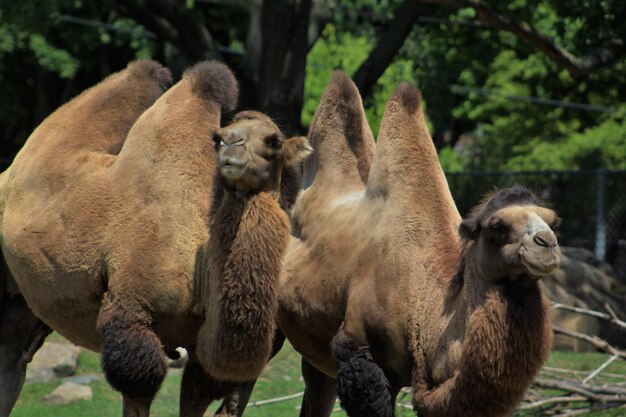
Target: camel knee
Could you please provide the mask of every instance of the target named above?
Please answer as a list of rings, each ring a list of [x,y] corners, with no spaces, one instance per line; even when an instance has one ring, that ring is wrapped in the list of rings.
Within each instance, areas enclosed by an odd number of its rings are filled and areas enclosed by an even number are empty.
[[[342,406],[350,417],[363,417],[367,416],[390,417],[394,415],[393,403],[388,381],[383,371],[375,362],[367,346],[359,346],[341,331],[332,341],[332,353],[337,365],[337,393]]]
[[[98,320],[98,328],[102,335],[101,364],[106,378],[110,385],[116,390],[131,398],[152,398],[156,395],[167,372],[167,359],[161,343],[146,321],[121,309],[110,306],[103,307]]]

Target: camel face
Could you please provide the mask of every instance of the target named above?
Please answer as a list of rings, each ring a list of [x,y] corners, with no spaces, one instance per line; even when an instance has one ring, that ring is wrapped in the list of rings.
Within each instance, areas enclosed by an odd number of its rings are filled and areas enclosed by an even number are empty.
[[[220,174],[224,177],[227,185],[240,192],[247,192],[277,190],[281,172],[284,167],[297,164],[313,150],[305,137],[287,138],[270,118],[261,113],[252,111],[246,111],[238,114],[230,125],[216,131],[213,138],[218,148],[218,155],[217,162]]]
[[[503,276],[537,279],[554,271],[560,263],[560,252],[556,235],[552,229],[558,225],[559,219],[554,211],[540,206],[536,198],[528,191],[518,186],[495,193],[482,207],[474,209],[475,216],[462,222],[460,231],[463,238],[475,241],[476,254],[480,264],[490,271],[488,275],[495,278]]]

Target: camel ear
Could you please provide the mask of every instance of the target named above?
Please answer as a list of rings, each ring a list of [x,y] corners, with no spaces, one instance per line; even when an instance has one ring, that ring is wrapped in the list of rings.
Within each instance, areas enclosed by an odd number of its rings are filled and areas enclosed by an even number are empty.
[[[294,165],[300,162],[313,152],[313,148],[311,146],[308,140],[305,136],[299,136],[286,139],[284,145],[285,165],[289,166]]]
[[[462,239],[467,240],[473,240],[477,238],[479,234],[480,229],[480,225],[477,219],[466,219],[461,222],[459,229],[459,233]]]

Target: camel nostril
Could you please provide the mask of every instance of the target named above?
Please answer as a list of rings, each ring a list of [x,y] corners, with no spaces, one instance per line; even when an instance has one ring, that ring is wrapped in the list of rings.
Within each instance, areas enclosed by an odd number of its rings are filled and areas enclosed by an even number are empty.
[[[557,246],[556,240],[554,239],[543,237],[538,234],[536,234],[533,238],[534,243],[540,246],[548,248],[552,248]]]

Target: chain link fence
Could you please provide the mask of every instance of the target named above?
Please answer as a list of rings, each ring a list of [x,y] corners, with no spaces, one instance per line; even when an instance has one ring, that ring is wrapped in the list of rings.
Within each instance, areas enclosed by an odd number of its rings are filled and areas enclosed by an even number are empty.
[[[621,281],[626,283],[626,170],[595,169],[595,170],[513,172],[497,173],[493,172],[453,173],[447,174],[450,189],[460,211],[463,216],[491,190],[518,184],[523,185],[530,189],[557,211],[563,222],[558,232],[559,242],[562,246],[583,247],[593,251],[597,257],[611,264]]]

